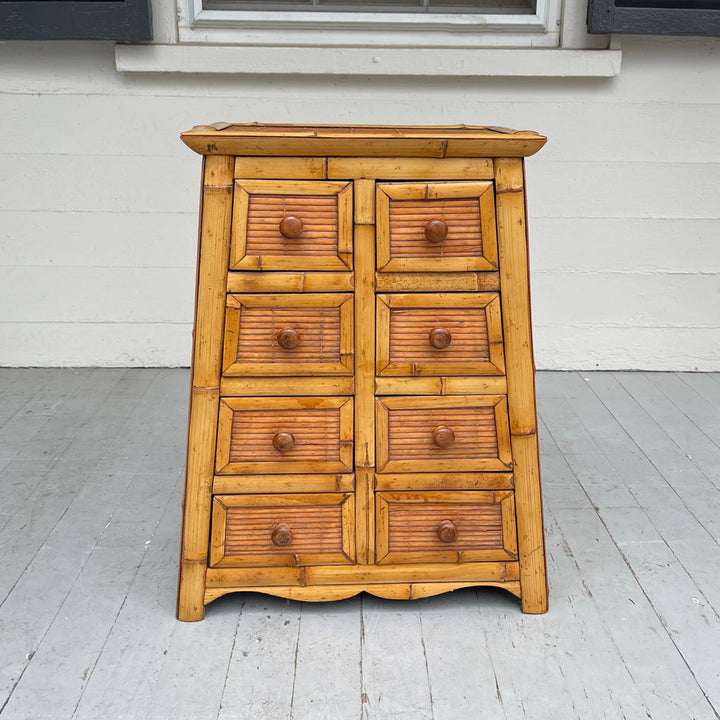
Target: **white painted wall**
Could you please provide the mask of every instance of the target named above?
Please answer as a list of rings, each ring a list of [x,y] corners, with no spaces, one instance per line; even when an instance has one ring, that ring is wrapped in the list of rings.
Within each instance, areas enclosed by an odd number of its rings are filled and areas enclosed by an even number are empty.
[[[536,355],[538,368],[619,368],[720,370],[720,43],[715,39],[624,39],[622,73],[612,79],[254,77],[116,73],[112,43],[3,43],[0,52],[0,365],[187,365],[189,360],[200,159],[178,140],[180,130],[212,121],[494,124],[541,131],[550,137],[547,147],[527,161]]]

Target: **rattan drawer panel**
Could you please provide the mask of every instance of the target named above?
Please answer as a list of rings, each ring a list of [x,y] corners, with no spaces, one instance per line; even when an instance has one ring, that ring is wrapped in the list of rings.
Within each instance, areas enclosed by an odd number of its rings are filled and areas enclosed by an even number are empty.
[[[350,493],[340,494],[243,495],[222,495],[214,497],[211,544],[211,566],[256,566],[342,564],[353,562],[355,554],[354,521],[354,496]]]
[[[339,473],[353,471],[353,399],[343,397],[304,397],[278,398],[264,397],[260,398],[222,398],[220,402],[216,460],[216,470],[219,474],[266,473]]]
[[[506,398],[502,396],[426,396],[422,397],[386,397],[376,400],[376,447],[378,472],[460,472],[508,470],[511,466],[511,455]]]
[[[351,294],[259,294],[255,295],[228,295],[226,315],[223,372],[224,376],[262,376],[353,375],[353,300]]]
[[[376,497],[377,533],[377,563],[450,562],[463,562],[505,560],[517,558],[517,541],[514,511],[514,494],[510,491],[378,493]]]
[[[495,293],[414,293],[414,294],[377,295],[376,346],[376,368],[378,375],[405,376],[428,375],[502,375],[505,371],[499,294]]]
[[[480,270],[487,271],[497,269],[497,250],[493,182],[445,182],[441,183],[384,183],[377,186],[377,266],[379,271],[396,272],[446,272]]]
[[[235,180],[234,188],[233,221],[230,255],[230,268],[240,270],[345,270],[352,267],[352,183],[292,180],[252,180]]]

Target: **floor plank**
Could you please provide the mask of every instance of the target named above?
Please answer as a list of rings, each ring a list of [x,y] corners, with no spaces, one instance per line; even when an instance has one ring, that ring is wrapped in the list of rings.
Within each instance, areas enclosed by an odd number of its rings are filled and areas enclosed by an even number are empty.
[[[140,398],[147,390],[153,376],[147,373],[135,373],[135,377],[139,382],[118,382],[110,393],[100,401],[85,427],[78,429],[72,441],[67,442],[68,447],[57,455],[40,482],[36,484],[31,493],[15,510],[9,521],[0,531],[0,603],[46,541],[55,526],[64,516],[72,504],[85,502],[91,492],[90,501],[97,501],[98,488],[95,484],[88,493],[84,489],[104,453],[111,455]],[[124,464],[123,471],[107,475],[106,481],[109,486],[109,503],[91,511],[102,516],[112,513],[115,507],[112,500],[139,463]],[[7,473],[17,481],[16,468],[10,467]],[[98,436],[99,432],[106,435],[101,440]],[[12,503],[7,509],[12,511]]]
[[[677,376],[690,387],[710,402],[720,402],[720,373],[677,373]]]
[[[32,497],[54,488],[66,489],[66,483],[53,484],[51,472],[60,476],[65,470],[82,477],[82,471],[91,472],[102,448],[96,447],[92,457],[85,457],[82,446],[74,447],[72,441],[86,429],[90,420],[107,408],[106,400],[127,372],[124,368],[110,371],[90,371],[68,374],[60,373],[58,385],[47,390],[40,399],[35,398],[30,404],[35,405],[35,410],[27,413],[27,419],[5,425],[4,441],[20,444],[22,449],[17,458],[4,469],[0,484],[0,504],[12,514],[29,503]]]
[[[645,373],[644,376],[678,407],[716,447],[720,446],[720,414],[717,407],[720,402],[720,392],[707,393],[706,383],[702,383],[703,377],[695,377],[689,374],[667,373]],[[711,389],[715,390],[713,382]]]
[[[362,602],[362,703],[363,717],[369,720],[424,720],[433,718],[431,691],[420,618],[420,608],[417,602],[386,601],[372,596],[364,596]]]
[[[49,629],[42,638],[28,666],[15,688],[7,708],[9,716],[22,710],[40,718],[46,711],[45,698],[52,697],[52,710],[57,718],[70,718],[74,712],[88,678],[92,672],[136,574],[160,516],[168,501],[168,490],[153,476],[138,474],[134,478],[61,606]],[[135,543],[129,544],[127,539],[132,535],[139,537]]]
[[[422,636],[427,659],[429,682],[432,694],[434,720],[469,720],[477,717],[478,709],[482,708],[482,720],[500,720],[506,717],[501,694],[493,665],[492,655],[486,644],[484,634],[484,618],[477,601],[477,595],[474,589],[462,589],[445,596],[439,596],[419,601]],[[498,602],[505,606],[509,598],[498,598]]]
[[[281,720],[290,720],[297,666],[296,661],[303,603],[253,593],[235,593],[223,599],[240,610],[235,643],[230,655],[218,720],[255,720],[266,717]]]
[[[717,498],[720,499],[720,469],[717,462],[717,454],[720,447],[720,434],[714,440],[707,435],[658,388],[646,374],[638,373],[614,373],[614,377],[633,399],[662,431],[664,437],[658,433],[654,433],[657,447],[656,453],[660,451],[668,455],[660,460],[663,474],[668,473],[681,477],[684,484],[689,471],[702,480],[706,478],[718,492]],[[712,493],[713,489],[708,486],[708,490]],[[648,450],[647,455],[652,458]]]
[[[697,720],[715,719],[715,715],[687,665],[679,654],[673,640],[665,631],[661,620],[615,542],[604,522],[591,510],[560,509],[551,511],[561,529],[563,547],[567,547],[577,568],[580,580],[594,604],[607,633],[611,638],[647,709],[647,715],[655,720],[676,720],[682,717],[691,717]],[[601,513],[632,512],[635,508],[619,509],[611,508]],[[635,717],[643,717],[642,712]]]
[[[572,397],[563,397],[562,393],[567,392],[572,373],[545,373],[538,384],[539,417],[542,423],[548,430],[553,445],[546,443],[541,447],[542,473],[545,478],[545,458],[554,455],[553,446],[557,446],[560,453],[595,507],[627,506],[637,504],[637,500],[621,474],[614,468],[614,458],[605,454],[602,447],[605,428],[597,422],[587,428],[585,422],[590,425],[590,418],[579,415]]]
[[[28,503],[28,521],[16,513],[12,523],[25,522],[16,533],[5,537],[11,541],[2,555],[2,580],[9,584],[9,591],[0,609],[0,635],[3,639],[4,662],[0,668],[0,686],[7,694],[21,689],[26,667],[35,660],[44,639],[95,551],[104,552],[100,540],[116,518],[132,506],[133,494],[127,494],[135,475],[133,468],[142,464],[143,470],[152,470],[154,463],[141,461],[143,455],[151,456],[159,449],[150,430],[168,412],[155,403],[143,409],[129,391],[125,399],[118,398],[116,402],[135,409],[127,416],[100,413],[111,404],[103,402],[97,412],[88,416],[86,409],[88,403],[76,402],[79,418],[102,420],[96,424],[72,432],[59,428],[55,431],[74,435],[71,448],[50,473],[36,504]],[[140,444],[137,437],[133,437],[134,462],[123,462],[124,471],[85,471],[100,464],[100,459],[118,453],[130,458],[132,453],[124,451],[127,434],[133,436],[138,431],[147,445]],[[163,504],[168,501],[168,488],[156,477],[138,479],[137,489],[141,496],[149,487]],[[100,386],[109,391],[109,383],[115,388],[121,375],[108,372],[106,383],[94,383],[88,392],[95,397]],[[118,546],[127,544],[129,531],[137,531],[142,525],[131,517]],[[24,550],[33,551],[40,538],[43,544],[26,567]],[[98,443],[96,426],[111,433],[102,443]],[[130,371],[138,378],[156,376],[156,371]],[[175,475],[179,477],[182,458],[176,451]],[[168,430],[178,432],[180,426],[175,428],[163,420]],[[103,572],[112,572],[112,567],[102,566]],[[149,392],[145,382],[143,392]]]
[[[0,368],[0,430],[9,422],[17,418],[22,413],[24,408],[39,394],[43,393],[48,386],[55,387],[58,383],[58,376],[64,372],[56,368],[22,368],[16,369]],[[0,433],[0,443],[3,442],[1,431]]]
[[[568,462],[567,458],[560,450],[554,438],[548,429],[540,413],[538,417],[539,435],[539,440],[541,451],[541,466],[543,498],[545,504],[557,508],[585,508],[590,506],[590,500],[586,491]],[[588,459],[588,470],[594,467],[593,461]],[[583,478],[584,482],[593,482],[585,474]],[[584,458],[582,454],[577,457]]]
[[[359,718],[361,713],[361,647],[360,598],[356,597],[335,603],[306,603],[303,607],[298,641],[291,717],[295,720],[333,720],[337,718]]]
[[[157,689],[158,677],[177,623],[171,610],[175,601],[177,572],[178,526],[182,493],[181,474],[178,472],[176,485],[164,510],[156,531],[142,560],[119,613],[83,690],[72,720],[95,720],[99,718],[142,717]]]
[[[483,602],[483,592],[479,589],[478,594],[484,619],[486,643],[491,656],[507,719],[550,720],[560,718],[602,718],[610,707],[614,717],[632,719],[645,716],[643,699],[602,620],[602,611],[594,604],[572,555],[572,548],[566,544],[557,521],[549,513],[546,524],[546,533],[551,600],[551,610],[544,616],[517,615],[516,608],[509,606],[498,608]],[[533,687],[543,689],[538,692],[528,692]]]
[[[691,489],[675,487],[676,480],[661,462],[668,457],[657,435],[663,432],[608,373],[592,373],[586,381],[581,374],[563,378],[548,378],[549,382],[558,382],[582,425],[590,432],[612,466],[613,470],[637,500],[638,508],[600,507],[600,514],[604,518],[637,510],[648,520],[649,524],[667,546],[674,563],[682,569],[680,579],[689,573],[700,587],[695,591],[712,610],[717,610],[718,576],[714,569],[718,566],[717,540],[696,517],[696,512],[712,523],[711,510],[702,507],[691,490],[710,493],[712,486],[706,478],[697,478],[696,468],[688,469],[688,475],[698,481]],[[715,679],[706,672],[702,680],[711,687],[701,686],[701,690],[709,697],[718,692]],[[683,606],[674,607],[674,614],[683,615]],[[719,706],[713,701],[714,711]],[[664,627],[669,627],[664,618]]]
[[[603,519],[662,622],[674,644],[688,667],[715,714],[720,710],[720,665],[718,661],[718,649],[720,645],[720,617],[706,599],[692,577],[680,563],[672,550],[662,538],[640,508],[610,509],[603,513]],[[698,709],[691,703],[694,713]],[[716,556],[714,566],[718,567]]]
[[[156,682],[155,688],[144,714],[139,716],[154,720],[216,720],[220,711],[227,678],[229,661],[237,636],[239,609],[229,598],[219,600],[215,608],[207,613],[204,621],[196,623],[178,623],[168,645]],[[174,611],[174,603],[165,609],[172,615]]]

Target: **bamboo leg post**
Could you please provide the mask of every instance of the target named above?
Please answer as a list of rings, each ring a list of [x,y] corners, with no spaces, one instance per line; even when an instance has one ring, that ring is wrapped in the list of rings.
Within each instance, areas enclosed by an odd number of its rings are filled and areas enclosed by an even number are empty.
[[[530,309],[529,278],[525,209],[523,161],[518,158],[497,158],[495,162],[496,175],[497,211],[501,291],[507,374],[507,385],[512,453],[514,460],[522,612],[527,613],[542,613],[547,611],[547,589],[537,431]]]
[[[177,619],[196,622],[204,617],[205,593],[214,455],[223,342],[223,328],[225,313],[225,289],[229,254],[234,158],[229,156],[210,156],[205,159],[202,195],[202,217],[200,231],[193,352],[188,445],[177,607]]]

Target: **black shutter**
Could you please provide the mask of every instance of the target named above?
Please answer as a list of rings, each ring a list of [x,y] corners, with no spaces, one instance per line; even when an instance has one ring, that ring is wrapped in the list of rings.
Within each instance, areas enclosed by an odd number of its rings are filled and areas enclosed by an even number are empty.
[[[593,33],[615,33],[628,34],[720,36],[720,0],[589,0],[588,11],[588,32]]]
[[[128,41],[152,40],[149,0],[0,0],[0,39],[50,40],[71,39],[94,39]]]

